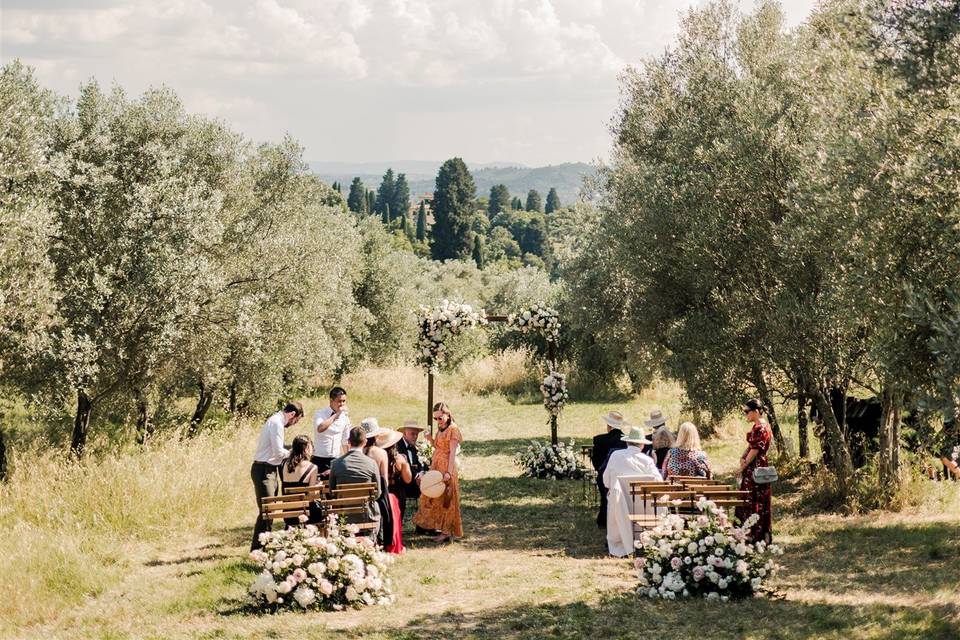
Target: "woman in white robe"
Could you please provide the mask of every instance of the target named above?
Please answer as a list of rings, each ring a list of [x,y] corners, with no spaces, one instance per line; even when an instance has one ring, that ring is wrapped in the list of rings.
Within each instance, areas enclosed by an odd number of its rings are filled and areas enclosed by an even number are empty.
[[[629,482],[633,480],[663,480],[653,458],[641,452],[641,446],[650,443],[639,427],[633,427],[630,432],[621,439],[628,444],[628,448],[611,452],[603,470],[603,483],[608,489],[607,527],[606,532],[609,554],[620,557],[634,553],[634,543],[633,526],[629,519],[631,508],[631,500]]]

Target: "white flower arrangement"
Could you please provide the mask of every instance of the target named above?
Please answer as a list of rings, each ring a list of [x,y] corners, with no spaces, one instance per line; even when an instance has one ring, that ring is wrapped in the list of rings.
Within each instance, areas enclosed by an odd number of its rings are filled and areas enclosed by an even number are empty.
[[[556,416],[560,414],[569,396],[566,383],[566,379],[564,375],[552,369],[544,379],[540,387],[543,397],[544,406],[551,415]]]
[[[416,445],[419,461],[426,469],[430,467],[435,450],[434,445],[424,439],[422,440],[418,440]]]
[[[536,332],[542,334],[548,342],[556,343],[559,339],[560,323],[558,314],[556,310],[543,304],[537,303],[527,309],[508,315],[507,322],[508,327],[524,333]]]
[[[377,548],[374,542],[366,536],[356,537],[357,527],[353,525],[338,526],[334,518],[331,522],[328,535],[323,536],[317,526],[309,525],[264,533],[259,537],[264,548],[250,552],[250,558],[263,569],[249,589],[257,607],[276,609],[287,608],[296,610],[361,608],[365,606],[392,604],[393,598],[387,568],[392,558]]]
[[[739,527],[732,523],[724,511],[705,498],[701,498],[697,505],[702,513],[695,517],[684,518],[677,515],[670,515],[654,529],[643,532],[636,544],[638,555],[634,562],[639,578],[638,594],[652,598],[673,599],[697,596],[725,601],[731,598],[749,597],[764,589],[764,581],[774,575],[779,568],[772,558],[782,553],[778,545],[768,545],[761,541],[754,543],[747,540],[749,531],[759,517],[753,514]]]
[[[429,371],[436,372],[446,357],[444,344],[447,339],[460,333],[463,329],[487,324],[486,316],[483,310],[475,311],[470,305],[452,302],[444,299],[439,306],[432,308],[421,306],[419,312],[418,362]]]
[[[560,442],[554,446],[534,439],[527,448],[516,453],[513,461],[522,468],[522,475],[533,478],[568,479],[593,478],[594,472],[583,463],[574,450],[574,442],[571,438],[568,444]]]

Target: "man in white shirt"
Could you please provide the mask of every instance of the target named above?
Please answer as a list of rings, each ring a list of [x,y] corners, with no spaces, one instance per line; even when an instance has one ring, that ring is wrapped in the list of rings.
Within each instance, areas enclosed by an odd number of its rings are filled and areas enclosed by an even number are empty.
[[[272,529],[272,521],[260,518],[261,501],[263,497],[276,496],[280,485],[279,468],[288,454],[284,441],[284,430],[288,427],[295,425],[304,414],[301,402],[293,402],[286,404],[283,410],[271,415],[261,429],[251,469],[251,476],[254,486],[257,504],[257,519],[255,525],[251,550],[259,549],[261,545],[259,539],[260,534]]]
[[[630,509],[630,496],[629,481],[642,479],[649,480],[663,480],[654,459],[642,452],[642,446],[650,443],[640,427],[632,427],[631,431],[620,439],[628,444],[627,448],[611,452],[602,471],[603,483],[608,489],[607,530],[606,534],[609,552],[616,556],[625,556],[634,553],[633,526],[629,519]]]
[[[310,462],[316,465],[321,476],[327,476],[333,459],[342,455],[349,449],[348,438],[351,425],[347,410],[347,392],[342,387],[336,386],[329,393],[330,402],[328,407],[324,407],[315,412],[313,423],[315,428],[314,441],[314,452]]]

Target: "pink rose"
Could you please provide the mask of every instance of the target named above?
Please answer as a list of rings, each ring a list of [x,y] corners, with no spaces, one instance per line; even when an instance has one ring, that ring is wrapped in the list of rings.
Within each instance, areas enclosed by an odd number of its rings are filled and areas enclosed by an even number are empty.
[[[679,570],[682,566],[682,560],[678,557],[673,557],[671,560],[671,567],[675,570]]]

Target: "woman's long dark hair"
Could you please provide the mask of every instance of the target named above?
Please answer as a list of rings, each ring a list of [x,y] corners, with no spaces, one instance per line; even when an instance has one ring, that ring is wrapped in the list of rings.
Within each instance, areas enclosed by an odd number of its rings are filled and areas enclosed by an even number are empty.
[[[300,462],[307,458],[306,451],[311,442],[309,437],[301,434],[295,437],[292,442],[290,455],[287,462],[287,472],[292,474]]]

